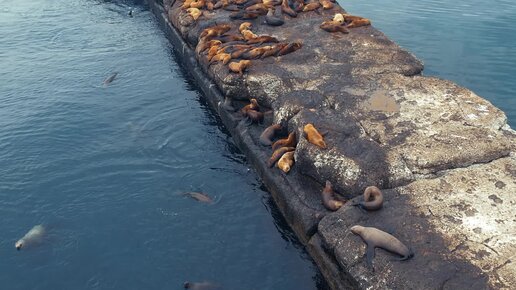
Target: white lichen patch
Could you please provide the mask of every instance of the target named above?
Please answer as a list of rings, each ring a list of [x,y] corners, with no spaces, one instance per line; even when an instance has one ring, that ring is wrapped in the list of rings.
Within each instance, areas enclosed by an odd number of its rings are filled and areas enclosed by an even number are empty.
[[[333,172],[338,172],[339,179],[339,183],[347,185],[358,180],[361,173],[360,167],[356,162],[351,159],[347,158],[334,150],[330,150],[326,152],[318,151],[314,155],[314,165],[316,169],[318,174],[329,169]]]

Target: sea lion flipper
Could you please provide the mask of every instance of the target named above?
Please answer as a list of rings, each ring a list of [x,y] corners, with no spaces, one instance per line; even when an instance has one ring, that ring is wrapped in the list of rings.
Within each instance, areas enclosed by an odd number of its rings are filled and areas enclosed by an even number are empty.
[[[366,263],[369,269],[374,272],[373,261],[375,254],[375,248],[373,245],[367,244],[366,255]]]

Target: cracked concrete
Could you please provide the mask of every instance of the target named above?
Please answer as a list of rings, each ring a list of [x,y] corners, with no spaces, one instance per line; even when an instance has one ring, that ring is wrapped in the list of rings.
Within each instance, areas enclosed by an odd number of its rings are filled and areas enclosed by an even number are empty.
[[[200,33],[204,28],[220,23],[231,23],[234,32],[242,21],[229,22],[229,12],[218,10],[195,23],[184,27],[179,6],[182,1],[176,0],[168,12],[148,1],[186,64],[237,143],[264,182],[287,221],[312,256],[333,289],[363,288],[368,289],[402,288],[419,289],[509,288],[515,284],[516,219],[511,210],[515,204],[516,181],[515,134],[501,111],[474,93],[449,81],[420,75],[424,65],[414,56],[401,48],[372,26],[353,29],[348,35],[324,33],[318,26],[324,20],[343,10],[339,6],[329,11],[302,13],[295,19],[287,18],[284,26],[272,28],[261,24],[261,18],[253,21],[253,33],[273,35],[282,41],[293,41],[302,38],[303,47],[294,53],[255,61],[243,77],[230,73],[221,63],[209,66],[194,51]],[[377,272],[372,273],[363,264],[364,243],[348,229],[356,224],[374,226],[390,232],[415,250],[417,256],[405,262],[393,261],[392,256],[379,248],[374,263]],[[269,169],[265,163],[272,151],[258,143],[258,136],[267,125],[287,121],[288,130],[297,132],[296,164],[287,176],[276,168]],[[336,212],[329,212],[321,205],[320,194],[325,180],[331,180],[338,194],[346,198],[359,196],[367,185],[375,185],[383,189],[386,197],[384,208],[377,212],[366,213],[354,207],[345,206]],[[263,110],[273,110],[262,125],[242,126],[239,115],[220,109],[218,105],[225,96],[232,97],[237,107],[243,106],[250,97],[256,98]],[[320,130],[329,133],[324,137],[329,148],[321,149],[310,144],[303,136],[303,126],[311,122]]]

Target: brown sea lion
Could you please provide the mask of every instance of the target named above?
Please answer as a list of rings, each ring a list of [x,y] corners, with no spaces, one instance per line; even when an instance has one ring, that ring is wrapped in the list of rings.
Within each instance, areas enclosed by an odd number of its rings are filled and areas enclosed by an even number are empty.
[[[274,151],[282,147],[296,147],[296,136],[295,132],[291,132],[288,136],[287,138],[282,139],[278,140],[272,144],[272,150]]]
[[[237,50],[231,53],[231,57],[234,59],[242,58],[241,57],[242,55],[250,51],[253,48],[244,48]]]
[[[323,137],[317,130],[314,126],[314,125],[310,123],[306,125],[305,125],[303,130],[305,134],[306,139],[311,143],[323,149],[326,149],[327,147]]]
[[[211,65],[217,62],[221,62],[225,65],[228,64],[231,59],[231,55],[227,53],[219,53],[221,54],[217,54],[213,57],[211,59],[209,63],[209,65]]]
[[[271,42],[273,43],[277,43],[279,42],[277,38],[270,36],[266,35],[263,35],[256,37],[247,41],[248,44],[259,44]]]
[[[192,0],[185,0],[182,6],[181,7],[182,9],[186,9],[190,8],[190,4],[194,1]]]
[[[240,35],[231,34],[227,35],[226,34],[219,36],[215,38],[213,38],[221,41],[224,43],[239,41],[244,41],[245,39]]]
[[[321,4],[318,2],[314,2],[304,5],[302,12],[316,11],[321,7]]]
[[[262,123],[264,118],[264,113],[254,110],[248,110],[245,115],[246,115],[249,120],[250,120],[251,124],[254,123]]]
[[[262,3],[258,3],[256,4],[255,4],[245,8],[246,11],[255,11],[261,14],[263,13],[263,14],[267,13],[268,9],[271,8],[266,5]]]
[[[196,1],[191,3],[189,7],[191,8],[195,8],[200,9],[204,7],[205,5],[205,1],[203,0],[198,0]]]
[[[196,48],[196,53],[199,54],[212,47],[213,46],[219,46],[223,43],[219,40],[210,40],[208,41],[199,41],[199,42]]]
[[[241,111],[244,116],[249,110],[255,110],[259,111],[259,105],[256,99],[255,98],[251,98],[250,101],[250,103],[242,108]]]
[[[298,41],[290,43],[281,49],[278,54],[279,56],[288,54],[289,53],[293,52],[301,48],[302,47],[302,43]]]
[[[323,204],[328,210],[335,211],[342,207],[344,204],[344,202],[336,199],[334,193],[331,182],[330,181],[326,181],[326,183],[325,187],[322,192],[322,198]]]
[[[192,15],[192,17],[195,21],[202,15],[202,11],[197,8],[188,8],[186,11],[188,12],[191,17]]]
[[[249,60],[242,60],[238,62],[230,62],[228,66],[230,72],[237,73],[238,73],[241,75],[243,75],[243,73],[246,69],[250,67],[251,63],[251,61]]]
[[[207,0],[206,3],[206,9],[209,11],[213,11],[214,9],[214,5],[213,0]]]
[[[213,203],[213,199],[206,194],[201,192],[186,192],[182,194],[185,195],[186,195],[198,201],[206,203]]]
[[[282,2],[281,9],[282,7],[282,12],[293,18],[297,17],[297,12],[294,11],[289,5],[289,1],[287,0],[283,0]]]
[[[378,210],[382,208],[384,199],[381,191],[378,187],[374,186],[369,186],[364,190],[364,194],[363,195],[364,201],[355,203],[351,205],[357,206],[361,206],[360,207],[367,210],[372,211]]]
[[[364,227],[359,225],[355,225],[350,229],[352,233],[360,236],[367,246],[366,253],[366,261],[369,268],[374,271],[372,262],[375,255],[375,248],[378,247],[401,256],[401,260],[406,260],[414,256],[414,254],[411,250],[395,237],[385,232],[373,227]]]
[[[282,49],[288,45],[289,44],[283,43],[278,43],[280,44],[273,45],[272,48],[264,52],[261,57],[262,59],[270,56],[274,56],[278,54]]]
[[[219,45],[215,45],[213,46],[209,49],[207,53],[207,57],[208,61],[211,61],[213,57],[217,55],[220,48],[220,46]]]
[[[344,26],[340,23],[332,20],[333,21],[324,21],[320,26],[320,28],[328,32],[340,32],[344,34],[348,34],[349,32],[349,30]]]
[[[331,1],[327,0],[319,0],[319,2],[323,8],[323,9],[328,10],[333,8],[334,6],[334,5]]]
[[[247,30],[251,30],[252,28],[252,23],[248,22],[244,22],[240,24],[239,28],[239,32],[243,33],[242,32],[242,31]]]
[[[281,158],[279,159],[277,163],[277,167],[283,171],[284,173],[288,173],[292,167],[294,163],[294,157],[295,151],[291,151],[283,154]]]
[[[261,134],[259,139],[260,143],[261,144],[265,146],[270,146],[272,143],[271,139],[273,138],[276,132],[282,129],[282,126],[279,124],[273,124],[265,129]]]
[[[281,147],[273,152],[273,153],[266,164],[270,167],[273,167],[276,162],[277,161],[287,152],[293,151],[296,149],[293,147]]]
[[[231,29],[231,26],[228,24],[220,24],[215,26],[204,29],[201,33],[199,37],[200,38],[208,38],[221,35],[227,32]]]
[[[248,41],[258,37],[258,35],[257,35],[250,30],[246,29],[247,30],[242,30],[241,33],[245,40]]]
[[[345,21],[347,29],[348,28],[355,28],[363,26],[366,26],[371,24],[371,22],[369,19],[358,16],[351,15],[347,14],[344,14]]]

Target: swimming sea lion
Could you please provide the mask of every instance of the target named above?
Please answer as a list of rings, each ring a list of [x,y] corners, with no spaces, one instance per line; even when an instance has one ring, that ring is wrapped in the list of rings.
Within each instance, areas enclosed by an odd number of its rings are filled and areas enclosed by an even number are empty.
[[[191,282],[188,281],[184,282],[183,286],[185,289],[200,290],[214,290],[221,289],[220,285],[209,282]]]
[[[16,249],[19,250],[26,247],[39,243],[45,234],[45,228],[41,224],[35,226],[20,239],[15,244]]]
[[[266,164],[270,167],[273,167],[276,162],[277,161],[287,152],[293,151],[296,149],[293,147],[281,147],[273,152],[273,153]]]
[[[271,26],[280,26],[284,24],[284,20],[280,18],[281,16],[281,7],[277,7],[273,14],[273,8],[271,8],[269,9],[267,14],[265,17],[266,24],[270,25]],[[279,14],[280,15],[278,17],[277,14]]]
[[[379,188],[375,186],[368,186],[364,191],[363,198],[364,196],[364,201],[355,203],[351,205],[358,206],[362,208],[371,211],[378,210],[383,207],[383,202],[384,200],[383,195]]]
[[[339,200],[335,199],[335,197],[331,182],[330,181],[326,181],[326,183],[325,187],[322,192],[322,196],[323,204],[328,210],[335,211],[342,207],[344,204],[344,202]]]
[[[284,173],[288,173],[293,165],[294,163],[294,157],[295,151],[291,151],[283,154],[277,163],[277,167],[283,171]]]
[[[349,30],[339,22],[331,20],[332,21],[324,21],[320,26],[320,28],[328,32],[340,32],[344,34],[348,34],[349,32]]]
[[[229,63],[228,67],[230,72],[237,73],[238,73],[243,76],[243,72],[251,65],[251,61],[249,60],[242,60],[238,62],[233,62]]]
[[[377,247],[382,248],[388,251],[402,256],[400,260],[406,260],[414,256],[414,254],[411,250],[395,237],[385,232],[373,227],[364,227],[359,225],[355,225],[350,229],[352,233],[360,236],[367,246],[366,253],[366,261],[369,268],[374,271],[372,262],[375,255],[375,248]]]
[[[296,136],[295,132],[291,132],[288,136],[287,138],[282,139],[278,140],[272,144],[272,150],[274,151],[282,147],[295,147],[296,145]]]
[[[281,130],[282,126],[279,124],[273,124],[265,129],[261,134],[259,140],[262,145],[267,146],[271,145],[272,143],[271,139],[274,137],[275,132]]]
[[[103,85],[106,86],[112,82],[113,82],[113,81],[116,77],[118,73],[119,72],[114,72],[114,73],[109,76],[109,77],[104,80]]]
[[[213,203],[213,199],[206,194],[201,192],[186,192],[182,194],[185,195],[189,196],[194,199],[201,202],[208,203]]]
[[[322,135],[316,129],[313,124],[310,123],[304,126],[304,131],[306,139],[311,143],[323,149],[326,149],[327,147]]]

